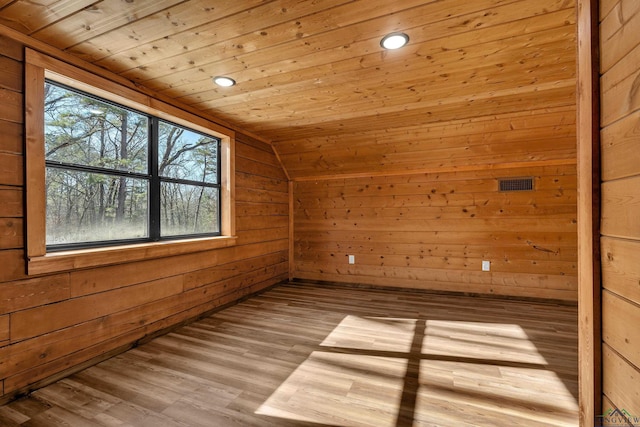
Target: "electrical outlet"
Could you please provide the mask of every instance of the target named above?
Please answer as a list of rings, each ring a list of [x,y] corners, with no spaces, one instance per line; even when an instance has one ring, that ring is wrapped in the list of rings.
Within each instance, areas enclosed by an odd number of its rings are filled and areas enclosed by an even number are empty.
[[[351,264],[355,264],[355,256],[353,255],[348,255],[348,263]]]
[[[483,260],[482,263],[482,271],[490,271],[490,261],[486,260]]]

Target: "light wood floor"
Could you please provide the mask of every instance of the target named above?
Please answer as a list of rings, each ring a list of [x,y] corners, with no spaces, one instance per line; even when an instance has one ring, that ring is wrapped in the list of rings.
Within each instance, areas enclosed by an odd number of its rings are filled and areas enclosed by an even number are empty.
[[[480,298],[435,295],[404,291],[395,292],[296,284],[283,285],[37,391],[30,396],[0,408],[0,426],[136,426],[377,426],[577,426],[577,311],[575,307]]]

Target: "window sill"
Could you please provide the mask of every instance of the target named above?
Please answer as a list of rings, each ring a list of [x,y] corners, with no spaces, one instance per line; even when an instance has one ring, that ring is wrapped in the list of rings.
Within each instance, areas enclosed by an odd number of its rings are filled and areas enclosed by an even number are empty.
[[[164,257],[174,256],[234,246],[238,237],[232,236],[202,238],[174,241],[168,241],[99,248],[68,251],[51,253],[41,256],[32,257],[27,260],[27,275],[35,275],[52,273],[132,262]]]

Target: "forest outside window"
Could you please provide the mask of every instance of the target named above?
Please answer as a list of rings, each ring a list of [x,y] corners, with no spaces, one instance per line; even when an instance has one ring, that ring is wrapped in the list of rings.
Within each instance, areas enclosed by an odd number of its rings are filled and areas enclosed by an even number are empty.
[[[49,250],[96,246],[133,241],[151,241],[189,236],[220,235],[219,139],[91,96],[48,80],[45,84],[45,107],[46,213],[47,246]]]
[[[227,247],[235,244],[234,191],[234,134],[231,130],[138,91],[130,85],[119,84],[27,48],[25,56],[25,98],[26,236],[27,274],[38,274],[162,257]]]

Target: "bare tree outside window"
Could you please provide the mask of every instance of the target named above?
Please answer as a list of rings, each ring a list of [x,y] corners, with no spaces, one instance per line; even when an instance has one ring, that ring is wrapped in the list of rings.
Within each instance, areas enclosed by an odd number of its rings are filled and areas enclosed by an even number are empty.
[[[209,184],[219,184],[218,151],[219,144],[217,139],[164,122],[160,122],[159,127],[158,173],[162,180],[161,191],[161,232],[163,236],[219,232],[218,204],[219,196],[219,187],[206,186]]]
[[[219,233],[219,164],[218,160],[219,140],[214,138],[90,96],[48,81],[45,87],[45,139],[47,222],[47,245],[52,247],[129,240],[158,240],[165,236],[169,237]],[[150,153],[157,153],[157,161],[151,161]]]

